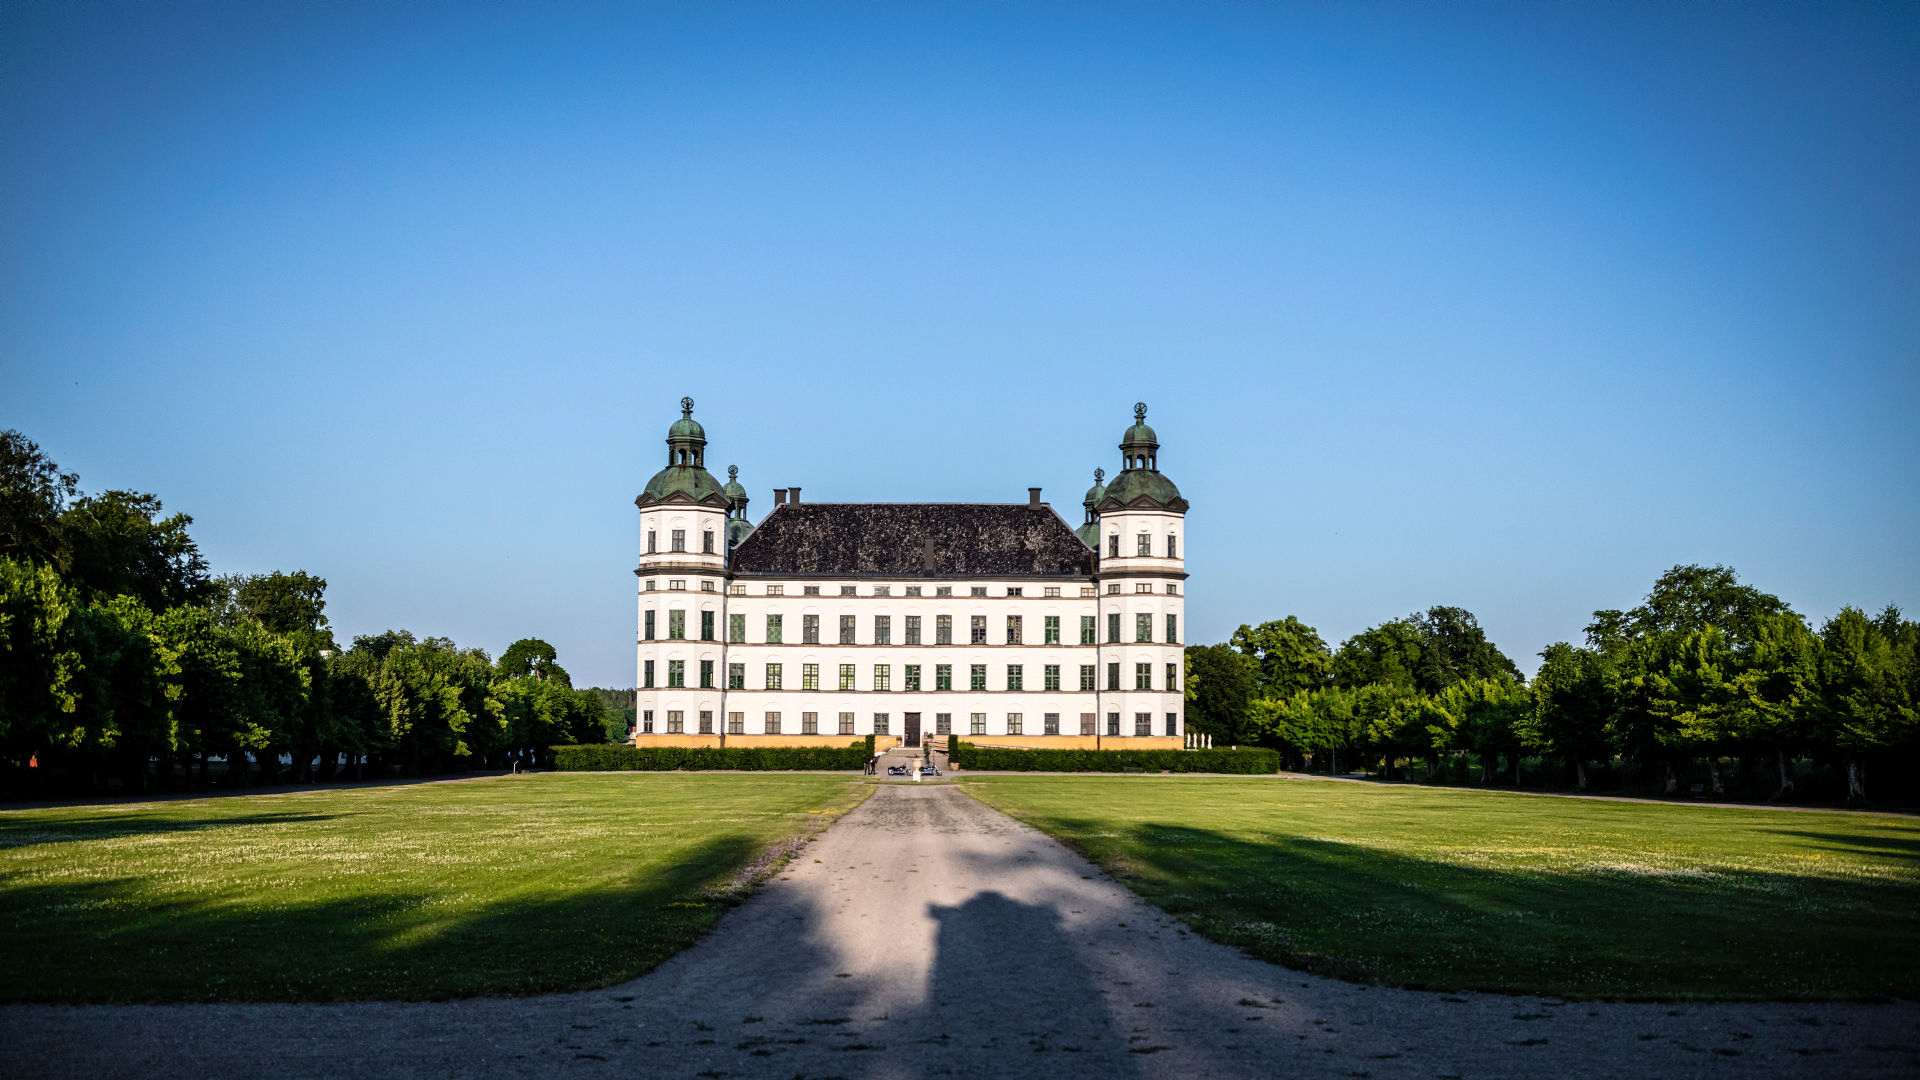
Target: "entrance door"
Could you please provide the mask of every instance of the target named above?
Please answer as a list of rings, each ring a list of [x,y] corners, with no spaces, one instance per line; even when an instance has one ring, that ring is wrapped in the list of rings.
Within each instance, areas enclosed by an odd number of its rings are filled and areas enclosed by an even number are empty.
[[[921,743],[921,714],[916,712],[909,712],[904,714],[904,746],[909,747],[919,747]]]

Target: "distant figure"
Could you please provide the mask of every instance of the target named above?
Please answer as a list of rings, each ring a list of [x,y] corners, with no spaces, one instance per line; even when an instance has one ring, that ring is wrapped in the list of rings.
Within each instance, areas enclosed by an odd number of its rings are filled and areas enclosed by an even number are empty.
[[[920,770],[917,762],[909,764],[909,766],[914,782],[920,782],[922,778]]]

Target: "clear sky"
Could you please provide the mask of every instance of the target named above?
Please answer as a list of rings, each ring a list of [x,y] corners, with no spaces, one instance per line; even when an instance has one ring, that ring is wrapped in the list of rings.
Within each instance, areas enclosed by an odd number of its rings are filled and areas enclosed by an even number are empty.
[[[1467,606],[1525,671],[1598,608],[1631,606],[1674,563],[1725,563],[1818,620],[1844,605],[1920,604],[1920,4],[855,4],[13,3],[0,6],[0,424],[25,430],[90,489],[147,489],[187,513],[217,572],[305,568],[329,579],[329,612],[342,638],[398,626],[498,651],[521,635],[551,640],[579,684],[632,685],[634,508],[683,393],[696,398],[716,474],[738,463],[759,518],[777,486],[801,485],[808,500],[1022,501],[1033,484],[1075,525],[1095,465],[1114,471],[1133,401],[1149,402],[1165,471],[1189,499],[1190,636],[1221,641],[1240,623],[1297,614],[1335,643],[1365,626],[1438,603]]]

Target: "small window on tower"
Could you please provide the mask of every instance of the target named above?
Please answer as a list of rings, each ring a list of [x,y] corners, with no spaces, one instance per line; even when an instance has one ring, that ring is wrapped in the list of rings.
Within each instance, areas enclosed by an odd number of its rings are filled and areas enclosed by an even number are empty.
[[[714,554],[714,539],[715,533],[711,530],[706,530],[703,534],[703,553]]]
[[[646,551],[650,554],[655,553],[657,549],[657,530],[648,530]]]
[[[686,534],[684,529],[676,529],[671,531],[671,550],[674,552],[686,552]]]
[[[1119,548],[1120,542],[1118,534],[1111,534],[1108,538],[1108,556],[1116,558],[1120,556]]]
[[[1151,541],[1150,534],[1142,532],[1137,537],[1136,554],[1140,556],[1150,556],[1151,552]]]

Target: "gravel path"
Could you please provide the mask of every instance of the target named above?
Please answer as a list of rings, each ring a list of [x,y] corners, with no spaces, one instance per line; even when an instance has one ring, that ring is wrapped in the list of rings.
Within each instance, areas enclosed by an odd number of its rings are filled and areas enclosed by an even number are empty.
[[[1054,841],[942,784],[889,784],[832,828],[702,942],[643,978],[603,991],[522,999],[313,1005],[11,1006],[0,1009],[0,1075],[76,1077],[569,1077],[1275,1077],[1908,1077],[1920,1075],[1920,1005],[1596,1004],[1478,994],[1448,995],[1360,987],[1275,967],[1194,936]]]

